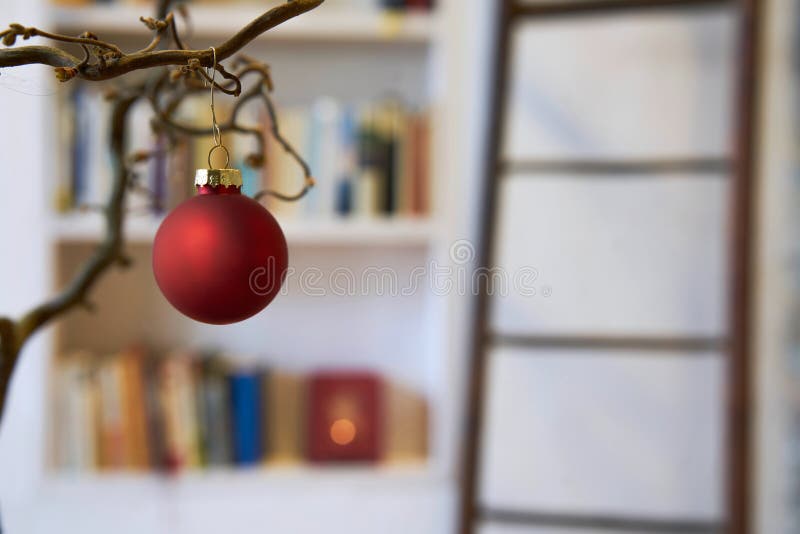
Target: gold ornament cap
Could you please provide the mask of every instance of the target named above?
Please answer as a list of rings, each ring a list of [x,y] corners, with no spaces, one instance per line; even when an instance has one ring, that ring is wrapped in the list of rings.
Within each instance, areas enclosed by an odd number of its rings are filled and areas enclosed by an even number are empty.
[[[221,169],[197,169],[195,176],[195,187],[205,186],[216,187],[221,186],[232,187],[230,186],[241,187],[243,183],[241,172],[239,169],[231,168],[225,168]]]

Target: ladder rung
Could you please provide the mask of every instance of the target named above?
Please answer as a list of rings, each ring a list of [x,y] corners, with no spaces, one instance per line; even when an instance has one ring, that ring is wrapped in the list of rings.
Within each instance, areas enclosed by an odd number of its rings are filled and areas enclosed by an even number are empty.
[[[500,172],[504,174],[549,173],[580,174],[601,174],[617,175],[641,174],[645,175],[671,173],[722,174],[731,172],[734,162],[728,158],[718,157],[707,158],[685,158],[641,160],[537,160],[533,159],[504,161],[500,165]]]
[[[669,520],[665,519],[652,519],[616,516],[589,515],[493,509],[480,509],[479,514],[480,519],[486,522],[514,525],[541,526],[557,529],[576,529],[609,530],[607,531],[657,534],[692,533],[703,534],[715,533],[723,531],[723,524],[717,521],[682,519]]]
[[[692,8],[712,6],[722,6],[735,4],[734,0],[566,0],[564,1],[532,2],[513,2],[510,12],[511,19],[556,17],[572,15],[602,15],[616,13],[633,12],[652,9],[685,8]]]
[[[672,351],[690,353],[721,351],[727,347],[728,343],[724,337],[654,337],[632,336],[557,336],[490,334],[486,338],[487,344],[504,347],[533,348],[598,349],[618,349],[652,351]]]

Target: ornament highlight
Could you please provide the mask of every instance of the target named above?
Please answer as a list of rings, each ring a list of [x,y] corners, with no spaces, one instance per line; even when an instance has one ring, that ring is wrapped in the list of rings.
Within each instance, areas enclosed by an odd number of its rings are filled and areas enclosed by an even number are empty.
[[[284,235],[277,221],[261,204],[241,193],[241,174],[239,169],[198,169],[195,180],[198,194],[179,205],[163,221],[155,237],[153,249],[152,267],[157,284],[164,296],[178,311],[197,321],[218,325],[235,323],[247,319],[264,309],[280,291],[288,269],[288,249]]]

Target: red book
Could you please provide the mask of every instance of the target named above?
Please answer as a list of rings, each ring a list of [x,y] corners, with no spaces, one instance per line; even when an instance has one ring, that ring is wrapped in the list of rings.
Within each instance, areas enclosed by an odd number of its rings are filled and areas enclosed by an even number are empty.
[[[412,9],[423,9],[428,10],[432,9],[433,5],[433,0],[407,0],[406,3],[407,8]]]
[[[308,389],[308,433],[307,454],[310,461],[316,462],[339,461],[375,461],[379,459],[382,439],[380,422],[383,408],[383,390],[380,378],[370,373],[325,372],[312,375],[309,380]]]

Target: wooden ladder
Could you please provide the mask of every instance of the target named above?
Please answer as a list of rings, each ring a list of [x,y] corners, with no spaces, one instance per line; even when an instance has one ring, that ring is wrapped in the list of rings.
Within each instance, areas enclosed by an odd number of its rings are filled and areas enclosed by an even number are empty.
[[[489,326],[489,277],[477,278],[478,292],[474,323],[473,353],[470,362],[460,493],[460,534],[473,534],[479,522],[555,529],[564,528],[587,529],[587,533],[608,530],[634,532],[727,532],[731,534],[750,533],[751,427],[751,362],[750,351],[752,328],[750,319],[752,272],[751,266],[754,236],[755,179],[760,0],[574,0],[535,2],[496,0],[499,5],[496,21],[493,79],[490,100],[489,143],[486,161],[480,240],[476,267],[486,269],[494,266],[498,207],[498,188],[503,176],[511,171],[587,174],[596,173],[727,172],[731,175],[730,202],[731,229],[728,265],[729,283],[726,336],[720,339],[616,337],[495,336]],[[579,515],[539,510],[527,512],[516,510],[486,509],[478,503],[485,401],[487,396],[487,360],[491,348],[506,345],[529,347],[617,348],[693,350],[722,349],[728,358],[726,382],[725,490],[726,500],[724,522],[710,522]],[[518,23],[531,20],[635,13],[648,10],[689,9],[714,5],[736,6],[739,17],[735,113],[735,139],[732,158],[641,161],[504,161],[502,155],[510,67],[511,43]]]

